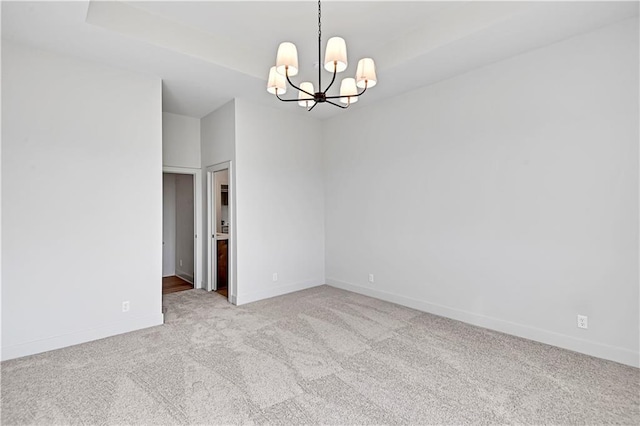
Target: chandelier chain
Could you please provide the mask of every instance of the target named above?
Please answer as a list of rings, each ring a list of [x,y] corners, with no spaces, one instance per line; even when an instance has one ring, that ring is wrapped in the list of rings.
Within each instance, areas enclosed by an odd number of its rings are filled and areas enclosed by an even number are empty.
[[[321,4],[320,0],[318,2],[318,37],[321,38]]]
[[[322,92],[322,67],[321,62],[322,64],[321,57],[321,0],[318,0],[318,90]]]

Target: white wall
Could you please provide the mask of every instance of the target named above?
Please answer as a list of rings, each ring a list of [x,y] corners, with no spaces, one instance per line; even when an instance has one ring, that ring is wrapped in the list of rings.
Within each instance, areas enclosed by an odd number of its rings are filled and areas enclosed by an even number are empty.
[[[234,99],[201,119],[201,167],[204,169],[208,166],[234,160],[235,158],[235,101]]]
[[[200,119],[164,112],[162,113],[163,145],[162,153],[164,166],[195,168],[201,168],[201,163],[200,154],[201,150],[200,133]]]
[[[258,105],[244,99],[236,99],[236,208],[238,305],[318,285],[324,284],[324,192],[322,166],[322,125],[312,115],[304,116]],[[278,273],[278,282],[272,280],[272,273]]]
[[[163,213],[162,217],[163,223],[163,247],[162,276],[165,277],[176,275],[176,178],[176,174],[163,173]]]
[[[162,149],[161,80],[30,48],[2,41],[2,247],[2,359],[13,358],[162,323],[161,303]],[[130,301],[130,312],[122,313],[122,301]]]
[[[176,231],[175,256],[175,267],[177,275],[193,283],[194,273],[194,191],[193,187],[194,179],[193,175],[175,174],[175,184],[176,192],[175,196],[176,204],[175,227]]]
[[[2,200],[3,190],[2,190],[4,183],[2,177],[2,165],[3,159],[2,150],[3,152],[2,143],[2,138],[0,134],[0,333],[3,329],[3,324],[2,320],[3,316],[2,309],[2,292],[3,284],[2,261],[3,257],[2,247],[3,243],[2,232],[2,226],[4,222],[2,215]],[[2,85],[0,80],[0,101],[2,97]],[[2,338],[0,334],[0,360],[1,360],[1,342]],[[2,68],[2,58],[0,54],[0,71]],[[2,127],[2,121],[0,117],[0,132]],[[1,11],[2,9],[0,5],[0,20],[1,18]]]
[[[567,40],[368,107],[350,110],[326,122],[324,146],[326,198],[326,269],[327,283],[453,318],[637,366],[639,353],[638,213],[638,26],[636,18]],[[576,328],[576,314],[589,315],[589,330]],[[369,273],[375,274],[375,284],[367,283]]]
[[[207,275],[208,241],[214,229],[207,229],[207,186],[206,181],[207,177],[206,168],[210,166],[230,161],[235,161],[236,133],[236,123],[235,100],[229,102],[201,119],[201,156],[203,175],[203,212],[205,235],[202,242],[205,274],[202,281],[206,280]],[[232,301],[236,295],[235,285],[236,269],[230,276],[229,289]],[[232,226],[230,239],[235,252],[236,244],[235,217],[231,218]],[[230,190],[232,195],[236,188],[231,187]],[[236,200],[233,195],[231,201]],[[233,257],[237,256],[234,251]]]

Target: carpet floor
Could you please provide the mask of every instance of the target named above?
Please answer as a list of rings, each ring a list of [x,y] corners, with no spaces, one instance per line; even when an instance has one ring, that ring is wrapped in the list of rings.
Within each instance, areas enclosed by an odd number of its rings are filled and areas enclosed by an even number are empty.
[[[422,424],[640,424],[640,370],[630,367],[450,320],[327,286],[323,286],[239,307],[231,306],[222,296],[196,289],[164,296],[166,325],[2,363],[1,417],[3,425],[48,424]]]

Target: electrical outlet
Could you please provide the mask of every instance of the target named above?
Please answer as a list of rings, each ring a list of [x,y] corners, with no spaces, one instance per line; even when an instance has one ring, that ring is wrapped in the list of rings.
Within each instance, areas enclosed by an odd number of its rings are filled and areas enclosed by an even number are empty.
[[[274,282],[278,281],[278,273],[273,273],[273,274],[272,278]]]
[[[577,327],[579,328],[588,329],[588,317],[583,315],[577,315]]]
[[[123,301],[122,304],[122,312],[128,312],[130,309],[130,302],[128,301]]]
[[[368,279],[369,283],[374,283],[374,274],[369,274]]]
[[[183,266],[183,262],[181,258],[179,261],[179,266],[182,267]]]

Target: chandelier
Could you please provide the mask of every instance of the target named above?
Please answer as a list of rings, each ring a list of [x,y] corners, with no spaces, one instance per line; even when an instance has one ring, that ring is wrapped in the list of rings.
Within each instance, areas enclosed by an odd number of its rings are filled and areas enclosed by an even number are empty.
[[[340,37],[333,37],[328,40],[325,55],[324,68],[333,74],[330,82],[326,88],[322,90],[321,32],[321,2],[318,1],[318,89],[316,93],[313,83],[306,81],[297,86],[289,78],[298,74],[298,58],[296,45],[290,42],[282,42],[278,47],[276,66],[271,67],[267,85],[267,92],[275,95],[282,102],[296,102],[310,111],[319,103],[327,103],[345,109],[357,101],[360,96],[368,89],[376,85],[377,80],[373,58],[362,58],[358,63],[355,78],[344,78],[341,83],[339,96],[330,96],[326,94],[336,80],[336,74],[346,70],[347,66],[347,53],[345,40]],[[284,99],[279,96],[286,93],[287,88],[286,83],[298,91],[298,99]],[[343,105],[333,101],[338,99]],[[358,88],[362,89],[358,94]]]

